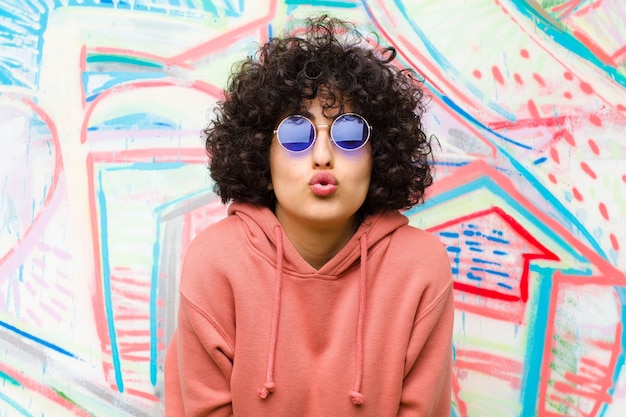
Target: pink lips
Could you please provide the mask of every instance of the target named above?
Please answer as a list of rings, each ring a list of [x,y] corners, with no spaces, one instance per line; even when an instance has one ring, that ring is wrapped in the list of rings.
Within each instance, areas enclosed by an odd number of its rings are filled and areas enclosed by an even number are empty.
[[[332,195],[336,191],[338,182],[336,178],[332,174],[328,173],[318,173],[313,176],[309,182],[310,187],[312,191],[315,195],[324,197]]]

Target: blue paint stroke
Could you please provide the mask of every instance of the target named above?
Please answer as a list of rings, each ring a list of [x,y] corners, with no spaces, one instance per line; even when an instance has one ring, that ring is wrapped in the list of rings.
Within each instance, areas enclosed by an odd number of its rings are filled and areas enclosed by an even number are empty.
[[[536,27],[564,48],[576,54],[591,63],[606,74],[613,80],[623,87],[626,87],[626,77],[616,68],[603,62],[581,42],[573,36],[560,28],[556,27],[544,16],[539,13],[526,0],[510,0],[513,6],[523,15],[532,20]]]
[[[99,189],[97,197],[100,208],[100,220],[102,271],[104,298],[104,302],[107,324],[111,347],[111,352],[112,362],[115,373],[116,382],[119,392],[124,392],[124,383],[121,369],[119,349],[117,341],[115,326],[114,311],[112,303],[110,267],[109,262],[108,232],[107,209],[106,197],[103,188],[102,170],[98,174],[98,183]]]
[[[402,1],[400,0],[395,0],[394,2],[396,6],[400,11],[405,20],[410,26],[423,43],[425,47],[437,64],[447,72],[451,74],[454,79],[462,79],[464,78],[460,72],[448,61],[427,37],[423,31],[419,27],[410,17]],[[516,121],[516,116],[505,109],[495,102],[490,100],[486,102],[488,106],[508,121]],[[473,87],[470,91],[476,92],[478,90]],[[482,100],[482,94],[477,97]]]
[[[518,417],[532,417],[536,416],[537,402],[539,395],[540,375],[543,364],[546,336],[545,332],[548,322],[549,308],[551,304],[552,288],[553,284],[552,277],[553,270],[536,268],[539,277],[538,282],[538,290],[536,302],[534,306],[536,310],[535,314],[529,314],[529,317],[533,317],[532,324],[529,328],[527,348],[524,361],[523,371],[521,377],[520,393],[521,413]]]
[[[73,358],[77,358],[74,354],[60,347],[45,340],[30,334],[19,329],[5,322],[0,321],[0,326],[21,336],[53,350],[66,356]]]
[[[34,417],[34,415],[8,396],[0,392],[0,400],[2,400],[21,414],[21,415],[29,417]]]

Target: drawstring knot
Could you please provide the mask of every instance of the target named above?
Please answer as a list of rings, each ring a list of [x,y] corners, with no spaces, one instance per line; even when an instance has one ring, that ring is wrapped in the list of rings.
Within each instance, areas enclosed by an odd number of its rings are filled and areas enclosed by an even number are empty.
[[[274,391],[276,384],[273,382],[266,382],[263,387],[258,390],[259,397],[262,399],[266,399],[269,394]]]
[[[362,393],[354,391],[351,391],[350,394],[351,400],[354,405],[362,405],[365,401],[365,399]]]

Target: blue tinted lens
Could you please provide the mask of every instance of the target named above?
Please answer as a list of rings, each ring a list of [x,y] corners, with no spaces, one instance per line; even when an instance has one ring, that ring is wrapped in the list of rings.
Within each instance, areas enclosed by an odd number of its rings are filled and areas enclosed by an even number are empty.
[[[331,131],[331,135],[335,143],[341,148],[347,150],[355,150],[365,145],[365,144],[369,138],[370,130],[369,126],[362,116],[352,113],[345,113],[336,118],[332,125]]]
[[[312,144],[315,138],[315,128],[311,122],[306,118],[302,116],[294,115],[286,118],[279,124],[277,131],[277,136],[280,143],[284,148],[290,151],[297,152],[303,151],[309,148]]]

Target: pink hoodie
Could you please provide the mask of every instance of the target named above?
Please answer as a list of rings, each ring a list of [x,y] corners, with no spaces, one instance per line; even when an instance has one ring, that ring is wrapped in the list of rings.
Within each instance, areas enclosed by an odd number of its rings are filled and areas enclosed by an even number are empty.
[[[200,416],[273,417],[425,416],[450,417],[451,341],[453,318],[452,276],[448,257],[442,243],[425,231],[409,226],[407,218],[399,213],[384,213],[367,218],[347,245],[319,271],[310,266],[290,243],[276,218],[269,209],[236,203],[230,207],[228,217],[205,230],[193,242],[186,255],[181,279],[178,327],[170,343],[165,362],[165,403],[167,417]]]

